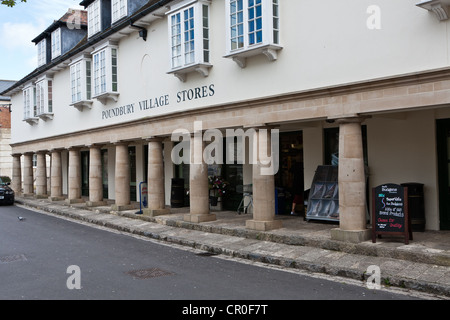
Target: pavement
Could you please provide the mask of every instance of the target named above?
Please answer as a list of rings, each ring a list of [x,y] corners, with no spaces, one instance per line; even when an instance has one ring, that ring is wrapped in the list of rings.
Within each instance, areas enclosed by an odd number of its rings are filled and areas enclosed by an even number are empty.
[[[283,228],[270,231],[257,231],[245,229],[245,221],[252,218],[251,214],[239,214],[231,211],[214,211],[217,217],[217,221],[198,223],[183,222],[183,215],[189,212],[189,208],[172,208],[170,214],[154,217],[139,214],[139,205],[134,210],[120,211],[112,211],[110,205],[90,208],[83,203],[69,205],[62,201],[53,201],[28,197],[16,197],[16,204],[32,209],[41,210],[51,214],[79,220],[120,231],[201,250],[208,254],[218,254],[290,268],[359,280],[363,285],[373,273],[368,271],[369,266],[379,266],[382,287],[397,287],[433,295],[437,298],[450,299],[450,231],[435,231],[413,232],[413,239],[405,246],[403,238],[388,238],[384,236],[375,243],[368,241],[357,244],[331,240],[330,229],[336,228],[337,224],[320,221],[304,221],[303,217],[279,215],[275,218],[283,221]]]

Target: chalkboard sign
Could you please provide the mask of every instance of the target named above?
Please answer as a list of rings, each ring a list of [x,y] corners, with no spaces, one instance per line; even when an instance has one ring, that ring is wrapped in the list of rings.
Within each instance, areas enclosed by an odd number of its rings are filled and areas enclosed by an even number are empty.
[[[372,223],[372,242],[376,243],[376,236],[381,236],[382,234],[391,235],[400,235],[405,237],[405,244],[409,243],[408,239],[412,241],[412,235],[408,213],[408,188],[400,185],[392,184],[384,184],[377,187],[373,188]]]

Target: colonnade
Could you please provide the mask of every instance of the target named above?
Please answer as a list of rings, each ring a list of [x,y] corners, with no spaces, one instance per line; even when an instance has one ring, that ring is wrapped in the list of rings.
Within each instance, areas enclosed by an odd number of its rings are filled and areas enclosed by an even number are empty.
[[[351,117],[347,119],[337,119],[340,129],[339,162],[339,199],[340,223],[339,228],[332,230],[332,238],[346,241],[359,242],[367,239],[371,234],[366,228],[365,181],[361,126],[362,119],[358,117]],[[63,200],[63,193],[61,153],[65,149],[53,149],[37,151],[36,187],[34,195],[32,157],[34,153],[13,154],[13,168],[12,187],[17,192],[38,197],[47,197],[51,200]],[[184,217],[185,221],[197,223],[216,220],[216,215],[210,212],[207,165],[202,154],[205,148],[202,136],[193,134],[191,138],[191,158],[189,183],[190,211]],[[254,211],[252,219],[246,222],[246,227],[255,230],[264,231],[283,227],[281,220],[275,218],[275,183],[273,174],[263,174],[262,170],[266,165],[258,161],[253,166],[252,175]],[[148,144],[148,208],[144,213],[151,215],[167,214],[171,210],[165,206],[165,185],[163,151],[163,139],[158,136],[145,139]],[[130,175],[130,166],[128,156],[128,141],[115,142],[115,202],[112,209],[125,210],[131,208],[129,187]],[[103,196],[102,183],[101,144],[88,145],[89,151],[89,200],[85,202],[87,206],[106,205]],[[80,147],[70,147],[68,162],[68,193],[65,202],[72,203],[84,201],[81,196],[81,170]],[[267,138],[265,142],[257,144],[263,154],[270,154],[270,130],[266,130],[264,135],[260,135],[260,128],[255,128],[256,141]],[[50,179],[50,195],[47,195],[47,184],[45,156],[48,152],[51,156]],[[20,162],[23,155],[23,174]]]

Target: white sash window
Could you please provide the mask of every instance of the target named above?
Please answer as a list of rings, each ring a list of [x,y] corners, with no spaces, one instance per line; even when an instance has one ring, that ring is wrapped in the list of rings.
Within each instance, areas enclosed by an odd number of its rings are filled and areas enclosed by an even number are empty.
[[[277,51],[281,49],[280,43],[279,16],[279,0],[226,0],[227,46],[227,52],[226,57],[230,57],[242,67],[245,67],[245,58],[260,54],[264,54],[272,61],[277,59]]]
[[[36,82],[36,115],[40,118],[44,120],[51,119],[53,118],[53,82],[52,78],[49,78],[45,76]]]
[[[111,4],[112,12],[112,23],[113,23],[126,16],[127,16],[127,0],[112,0],[112,6]]]
[[[101,15],[100,0],[96,0],[90,4],[87,8],[88,20],[88,37],[90,37],[97,33],[101,31]]]
[[[61,55],[61,29],[59,28],[57,29],[51,33],[51,49],[52,47],[51,54],[53,60],[56,57]]]
[[[92,103],[91,98],[91,83],[92,63],[91,59],[87,55],[83,55],[74,61],[70,66],[70,76],[71,98],[71,105],[77,108],[82,111],[83,106],[90,107]]]
[[[28,84],[23,90],[23,107],[24,115],[23,117],[24,121],[30,121],[35,122],[36,119],[37,121],[36,114],[36,89],[34,85]]]
[[[44,39],[40,41],[37,45],[38,53],[38,67],[43,65],[46,64],[46,40],[44,37]]]
[[[118,89],[118,50],[116,45],[108,42],[103,47],[92,53],[92,74],[93,90],[92,97],[99,99],[102,103],[106,103],[106,98],[111,98],[115,101],[117,101]]]
[[[186,74],[193,71],[197,71],[207,77],[210,66],[209,45],[209,1],[184,1],[177,6],[171,11],[167,13],[168,17],[169,42],[170,50],[170,62],[171,70],[168,72],[174,74],[182,81],[186,81]]]

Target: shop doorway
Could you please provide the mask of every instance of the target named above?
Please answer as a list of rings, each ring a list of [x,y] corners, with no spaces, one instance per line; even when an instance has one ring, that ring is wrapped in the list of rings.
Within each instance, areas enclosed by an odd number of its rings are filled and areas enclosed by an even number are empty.
[[[436,132],[437,146],[438,168],[439,199],[440,230],[450,230],[450,119],[441,119],[436,121]]]
[[[130,201],[137,201],[137,194],[136,185],[137,187],[136,180],[136,148],[135,146],[132,146],[128,147],[129,160],[130,176]]]
[[[103,197],[104,199],[108,199],[109,196],[108,191],[108,150],[106,149],[102,149],[104,150],[101,150],[102,173],[102,181]]]
[[[275,210],[277,215],[287,215],[291,214],[294,198],[297,198],[294,210],[294,215],[304,216],[304,177],[303,154],[303,138],[302,131],[297,131],[293,132],[281,132],[279,144],[280,148],[279,153],[279,157],[280,164],[279,169],[275,177],[275,193],[276,206]]]
[[[89,151],[81,151],[80,156],[81,154],[81,195],[86,197],[89,196]]]

